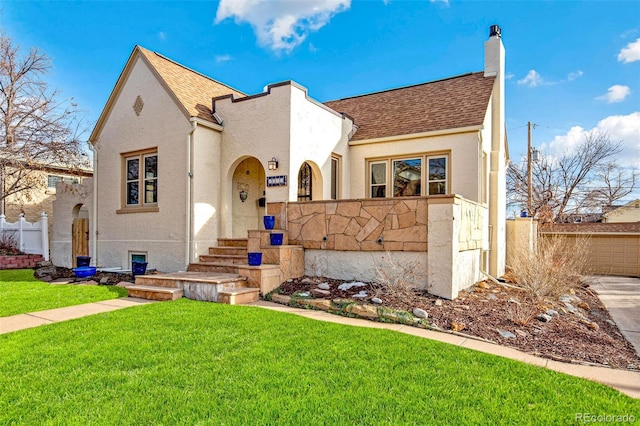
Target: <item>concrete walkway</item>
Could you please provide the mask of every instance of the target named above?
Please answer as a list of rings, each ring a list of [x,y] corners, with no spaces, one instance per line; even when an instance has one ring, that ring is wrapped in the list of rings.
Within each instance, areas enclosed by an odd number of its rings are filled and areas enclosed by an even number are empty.
[[[454,345],[519,361],[605,384],[634,398],[640,398],[640,373],[615,369],[564,363],[537,357],[514,349],[473,339],[459,335],[433,331],[399,324],[380,323],[361,319],[343,317],[322,311],[306,310],[260,300],[249,305],[293,314],[317,320],[354,326],[387,329]],[[144,299],[130,298],[123,298],[86,304],[0,318],[0,334],[6,333],[95,314],[156,302]]]
[[[640,357],[640,278],[609,276],[590,276],[586,278],[592,290],[594,290],[625,338],[634,346],[636,352]]]

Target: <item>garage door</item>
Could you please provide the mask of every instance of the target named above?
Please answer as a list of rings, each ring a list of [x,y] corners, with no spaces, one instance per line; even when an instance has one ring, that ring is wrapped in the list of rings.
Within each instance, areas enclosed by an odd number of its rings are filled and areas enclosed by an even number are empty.
[[[590,246],[591,252],[589,260],[590,267],[594,269],[592,273],[607,275],[640,276],[640,236],[636,235],[617,235],[605,234],[607,235],[592,234],[590,240]]]

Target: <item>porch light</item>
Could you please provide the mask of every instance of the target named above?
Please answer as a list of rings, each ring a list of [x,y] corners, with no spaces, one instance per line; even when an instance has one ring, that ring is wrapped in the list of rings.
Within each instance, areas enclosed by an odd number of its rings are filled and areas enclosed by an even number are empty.
[[[272,159],[268,161],[268,169],[271,170],[276,170],[278,167],[278,160],[274,157],[272,157]]]
[[[239,193],[239,195],[241,202],[245,202],[247,200],[248,196],[248,192],[245,190],[241,190]]]

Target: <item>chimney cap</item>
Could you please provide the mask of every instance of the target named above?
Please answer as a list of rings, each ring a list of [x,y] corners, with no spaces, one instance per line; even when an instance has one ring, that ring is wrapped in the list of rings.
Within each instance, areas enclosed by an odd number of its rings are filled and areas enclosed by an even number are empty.
[[[501,38],[501,29],[499,25],[491,25],[490,28],[490,33],[489,37],[491,37],[496,36]]]

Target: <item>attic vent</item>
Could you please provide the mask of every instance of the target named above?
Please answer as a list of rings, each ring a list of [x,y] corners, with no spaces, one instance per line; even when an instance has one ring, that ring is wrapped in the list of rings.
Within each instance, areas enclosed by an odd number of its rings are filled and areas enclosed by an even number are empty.
[[[133,105],[133,109],[137,116],[139,116],[143,108],[144,104],[144,103],[140,95],[138,95]]]

